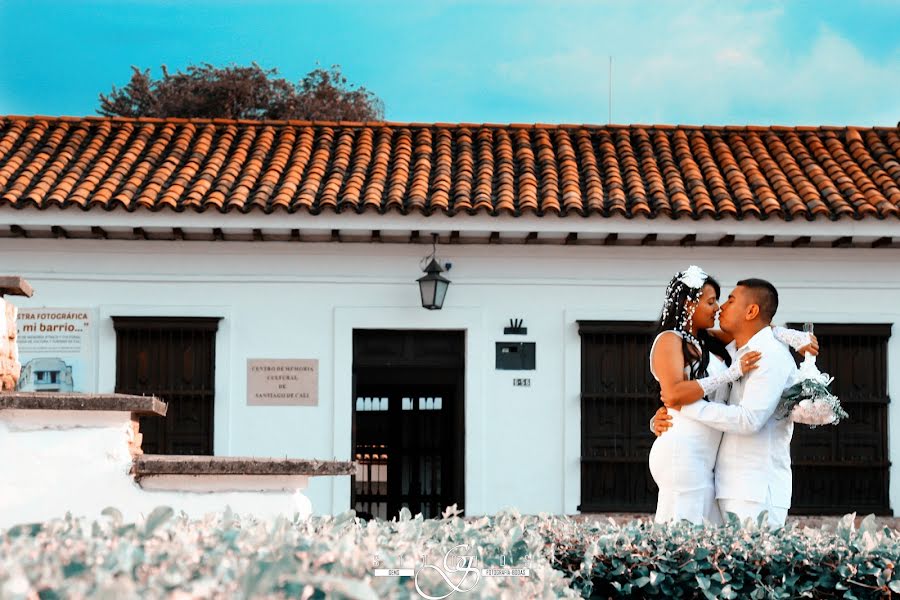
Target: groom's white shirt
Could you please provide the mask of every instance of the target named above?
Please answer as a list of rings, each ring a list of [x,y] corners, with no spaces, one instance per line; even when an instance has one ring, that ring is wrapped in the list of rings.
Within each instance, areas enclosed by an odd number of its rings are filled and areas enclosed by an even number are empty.
[[[776,420],[773,415],[784,389],[794,382],[796,367],[789,350],[775,338],[770,327],[765,327],[751,338],[745,346],[735,350],[734,343],[729,346],[729,351],[735,361],[752,349],[763,353],[757,368],[733,384],[727,406],[702,400],[681,408],[681,414],[724,432],[715,468],[716,498],[764,503],[770,502],[773,507],[790,508],[792,492],[792,480],[790,450],[793,424],[789,419]]]

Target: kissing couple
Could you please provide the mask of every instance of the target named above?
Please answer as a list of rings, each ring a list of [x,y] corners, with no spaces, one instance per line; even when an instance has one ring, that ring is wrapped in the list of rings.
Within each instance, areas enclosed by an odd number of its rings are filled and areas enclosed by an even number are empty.
[[[687,520],[693,523],[722,524],[725,513],[733,513],[743,522],[747,517],[755,521],[765,511],[770,528],[783,527],[791,501],[792,485],[790,446],[793,430],[792,420],[773,417],[784,390],[796,381],[797,368],[788,346],[802,353],[818,354],[818,342],[811,333],[771,326],[778,306],[778,291],[769,281],[753,278],[740,280],[719,308],[720,287],[717,281],[695,265],[675,275],[667,287],[657,335],[650,350],[650,370],[660,386],[663,405],[651,419],[651,428],[657,436],[650,452],[649,467],[659,491],[655,523]],[[720,329],[714,329],[717,313]]]

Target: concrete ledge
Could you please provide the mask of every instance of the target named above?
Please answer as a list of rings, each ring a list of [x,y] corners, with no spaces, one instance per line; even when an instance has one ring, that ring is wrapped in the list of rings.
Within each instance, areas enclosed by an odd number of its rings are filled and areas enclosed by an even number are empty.
[[[301,492],[307,488],[309,477],[302,475],[218,475],[214,474],[194,475],[143,475],[136,483],[145,491],[167,491],[189,493],[287,493]]]
[[[93,394],[46,392],[2,392],[0,396],[0,409],[33,410],[74,410],[120,412],[127,412],[136,415],[148,415],[165,416],[167,411],[167,404],[154,396],[143,396],[120,394]]]
[[[0,276],[0,297],[7,295],[16,295],[29,297],[33,297],[33,290],[29,283],[23,278],[19,276]]]
[[[355,474],[356,463],[352,461],[327,461],[317,460],[206,456],[164,455],[141,455],[134,458],[133,473],[137,481],[150,476],[166,475],[267,476],[334,476]]]

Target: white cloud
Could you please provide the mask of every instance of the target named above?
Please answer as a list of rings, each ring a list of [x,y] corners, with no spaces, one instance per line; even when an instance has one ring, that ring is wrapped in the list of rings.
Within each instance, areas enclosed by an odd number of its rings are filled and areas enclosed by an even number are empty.
[[[783,12],[779,9],[754,10],[753,5],[737,6],[729,3],[692,3],[687,6],[654,3],[654,12],[619,9],[603,22],[571,15],[543,20],[541,30],[560,42],[555,53],[526,55],[497,65],[498,83],[511,91],[546,101],[559,121],[586,120],[585,115],[591,115],[595,121],[606,122],[608,55],[613,54],[613,122],[741,123],[746,122],[771,123],[894,125],[900,116],[900,48],[890,57],[879,62],[869,59],[847,39],[823,27],[806,49],[782,38]]]

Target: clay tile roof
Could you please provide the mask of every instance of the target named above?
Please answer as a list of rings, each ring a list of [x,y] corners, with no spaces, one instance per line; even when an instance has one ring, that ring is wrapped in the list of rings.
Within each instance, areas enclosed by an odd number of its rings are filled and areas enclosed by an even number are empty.
[[[34,117],[0,116],[0,205],[33,210],[54,206],[87,210],[128,210],[308,212],[335,211],[502,215],[659,217],[705,219],[757,217],[789,219],[839,218],[900,219],[900,128],[625,125],[374,123],[190,119]]]

